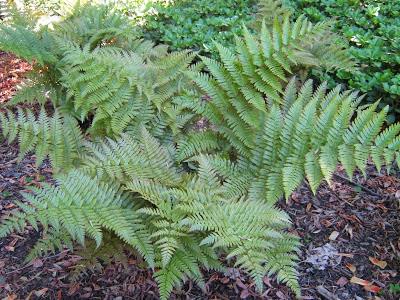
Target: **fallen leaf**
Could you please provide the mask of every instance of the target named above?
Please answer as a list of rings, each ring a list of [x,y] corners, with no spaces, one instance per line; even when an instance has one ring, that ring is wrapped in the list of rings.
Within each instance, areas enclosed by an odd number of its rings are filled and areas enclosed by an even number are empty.
[[[13,252],[15,249],[15,247],[11,246],[6,246],[4,247],[6,251]]]
[[[382,288],[378,286],[377,286],[366,280],[353,276],[350,281],[352,283],[354,283],[363,286],[366,291],[371,291],[369,292],[378,293]]]
[[[353,265],[349,263],[347,263],[346,266],[352,273],[355,273],[356,271],[356,267]]]
[[[349,282],[347,278],[343,277],[341,277],[337,280],[336,284],[340,286],[341,287],[345,286],[348,282]]]
[[[396,190],[395,197],[396,199],[400,199],[400,190],[398,190],[397,192]]]
[[[338,253],[337,255],[346,257],[350,258],[354,258],[354,254],[346,253]]]
[[[364,286],[364,289],[370,292],[376,293],[380,292],[382,288],[378,286],[371,284],[373,285],[370,285]]]
[[[226,284],[230,281],[228,277],[223,277],[220,281],[224,284]]]
[[[42,289],[34,292],[34,293],[36,297],[41,297],[46,294],[46,293],[48,290],[48,288],[44,288]]]
[[[246,289],[245,289],[241,291],[240,298],[243,299],[247,299],[250,294],[248,290]]]
[[[239,278],[237,279],[236,280],[236,285],[243,289],[247,289],[248,288]]]
[[[363,286],[372,285],[372,283],[366,280],[359,278],[355,276],[353,276],[350,280],[351,283],[353,283]]]
[[[386,268],[387,264],[387,262],[386,261],[382,261],[373,257],[369,257],[369,259],[373,264],[378,266],[382,269]]]
[[[32,264],[33,268],[39,268],[43,266],[43,261],[40,259],[36,259],[32,261]]]
[[[283,293],[284,292],[278,291],[277,290],[276,295],[279,299],[287,299]]]
[[[72,284],[69,288],[68,291],[68,295],[71,296],[77,292],[79,290],[80,286],[77,282],[76,284]]]
[[[2,267],[3,269],[5,265],[5,261],[4,260],[0,260],[0,270]]]
[[[13,294],[8,295],[5,299],[8,300],[13,300],[17,299],[17,295]]]
[[[353,237],[353,229],[350,225],[346,224],[345,229],[345,230],[349,235],[350,239],[354,238]]]
[[[264,284],[271,288],[272,288],[271,281],[270,283],[270,278],[268,276],[264,276],[263,280]]]
[[[330,234],[329,239],[329,240],[333,241],[336,240],[339,235],[339,233],[340,232],[334,231]]]

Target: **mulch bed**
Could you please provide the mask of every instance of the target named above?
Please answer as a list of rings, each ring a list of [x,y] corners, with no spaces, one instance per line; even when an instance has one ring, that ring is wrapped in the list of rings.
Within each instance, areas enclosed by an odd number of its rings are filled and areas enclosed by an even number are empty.
[[[32,69],[31,65],[24,61],[19,59],[12,55],[4,52],[0,52],[0,105],[10,99],[16,91],[16,86],[23,80],[24,74]]]
[[[390,284],[400,284],[400,220],[399,216],[400,178],[398,173],[393,176],[386,176],[369,167],[367,179],[357,174],[353,180],[360,185],[354,185],[337,176],[330,187],[326,184],[322,185],[315,197],[306,185],[301,186],[287,203],[283,202],[279,205],[289,213],[293,221],[292,232],[300,236],[303,246],[299,254],[300,260],[299,265],[300,281],[303,291],[304,299],[399,299],[400,294],[394,295],[389,292]],[[89,272],[76,282],[70,280],[69,273],[81,258],[66,251],[41,258],[27,264],[23,262],[29,250],[40,234],[28,229],[22,234],[15,234],[0,240],[0,299],[158,299],[156,285],[149,271],[140,268],[134,256],[129,258],[127,267],[116,262],[97,272]],[[249,278],[231,267],[226,274],[211,272],[206,274],[206,291],[202,291],[190,282],[180,290],[174,292],[172,299],[295,299],[285,286],[277,284],[273,278],[264,277],[265,291],[263,295],[258,294]],[[42,182],[51,180],[51,168],[45,163],[38,169],[34,164],[34,157],[29,156],[20,162],[17,161],[18,150],[15,144],[9,145],[4,142],[0,144],[0,217],[15,209],[15,201],[21,199],[20,192],[25,190],[30,186],[40,186]],[[24,72],[30,68],[26,63],[8,54],[0,53],[0,103],[7,101],[15,91],[15,84],[19,83]],[[360,283],[364,280],[371,284],[365,286],[350,282],[351,278],[358,278]],[[344,175],[342,170],[338,170],[338,175]]]

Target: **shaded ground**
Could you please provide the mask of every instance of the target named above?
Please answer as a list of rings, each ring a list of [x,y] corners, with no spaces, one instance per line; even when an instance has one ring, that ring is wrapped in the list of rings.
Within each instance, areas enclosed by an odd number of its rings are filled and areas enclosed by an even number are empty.
[[[287,204],[282,202],[281,206],[291,215],[293,222],[292,232],[300,236],[304,246],[300,254],[299,272],[304,299],[400,299],[400,294],[394,295],[388,292],[390,284],[400,284],[400,222],[399,213],[400,183],[399,176],[385,176],[371,169],[368,172],[368,180],[356,175],[355,181],[361,185],[355,186],[340,178],[336,178],[331,187],[324,185],[320,188],[316,196],[312,195],[306,185],[299,188]],[[24,264],[24,258],[40,234],[28,230],[20,235],[13,235],[0,241],[0,299],[157,299],[156,285],[149,271],[140,268],[134,257],[129,258],[127,268],[119,263],[108,265],[101,271],[84,275],[74,284],[67,275],[79,261],[79,257],[66,251]],[[293,299],[287,288],[279,285],[272,279],[265,277],[265,291],[263,295],[256,293],[250,280],[235,269],[229,269],[228,274],[214,273],[206,274],[206,291],[202,291],[191,283],[186,284],[180,291],[176,291],[172,297],[176,299]],[[15,200],[20,199],[19,193],[30,186],[37,186],[51,178],[51,169],[45,164],[39,168],[34,167],[34,157],[29,157],[18,163],[16,159],[18,151],[15,145],[8,145],[3,142],[0,146],[0,217],[15,209]],[[6,101],[15,89],[11,82],[19,83],[21,73],[15,76],[5,73],[11,70],[22,70],[26,67],[25,63],[17,60],[11,56],[0,53],[0,103]],[[367,284],[360,279],[369,281],[366,287],[349,281],[354,277],[358,278],[358,283]]]

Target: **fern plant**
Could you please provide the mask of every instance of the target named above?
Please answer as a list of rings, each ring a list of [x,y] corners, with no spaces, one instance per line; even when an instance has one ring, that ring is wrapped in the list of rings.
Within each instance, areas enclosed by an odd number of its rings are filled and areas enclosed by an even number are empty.
[[[287,214],[262,201],[249,201],[244,197],[231,197],[226,194],[226,186],[212,169],[206,157],[198,158],[198,173],[185,173],[175,162],[172,148],[161,145],[146,129],[142,128],[140,136],[134,137],[125,134],[121,139],[86,145],[88,149],[82,169],[73,171],[59,178],[57,186],[49,186],[36,191],[36,195],[26,194],[25,198],[28,203],[18,203],[22,210],[8,217],[0,228],[0,238],[15,230],[22,230],[29,224],[36,228],[41,224],[48,230],[46,242],[39,241],[40,246],[50,249],[60,246],[59,239],[67,233],[66,238],[84,245],[86,237],[92,239],[98,247],[104,243],[103,236],[111,232],[140,253],[148,265],[155,270],[155,278],[159,285],[161,298],[166,299],[174,287],[180,284],[187,278],[192,278],[200,287],[204,285],[200,268],[223,270],[217,255],[221,250],[235,260],[235,264],[249,273],[261,291],[264,277],[267,273],[277,273],[279,280],[286,283],[299,294],[299,288],[296,278],[294,251],[298,248],[298,240],[293,236],[281,231],[290,224]]]
[[[83,50],[77,49],[67,52],[62,62],[66,66],[62,72],[61,82],[67,91],[66,106],[74,106],[70,109],[82,120],[93,114],[93,118],[90,130],[91,134],[117,135],[127,130],[128,124],[131,130],[140,126],[156,127],[155,121],[164,128],[170,125],[170,130],[178,130],[190,120],[190,115],[181,112],[182,120],[171,119],[169,115],[174,106],[173,98],[187,86],[188,80],[184,74],[193,58],[193,54],[186,51],[168,54],[165,47],[161,46],[154,47],[152,43],[142,43],[133,51],[128,52],[114,47],[97,48],[91,52],[87,46]]]
[[[217,153],[213,159],[215,170],[230,182],[231,194],[247,195],[255,193],[257,197],[273,203],[284,195],[288,198],[306,177],[314,193],[323,179],[330,183],[332,175],[340,162],[351,179],[356,166],[365,174],[365,167],[370,156],[379,170],[383,164],[390,165],[393,160],[399,161],[399,140],[400,124],[394,124],[382,132],[388,108],[376,113],[377,103],[369,107],[357,108],[361,100],[354,91],[342,91],[340,86],[328,92],[325,83],[315,88],[311,79],[298,88],[299,83],[294,76],[287,84],[294,63],[303,64],[303,55],[298,59],[296,49],[297,45],[296,32],[304,32],[297,39],[306,38],[307,34],[312,35],[312,26],[305,22],[300,28],[288,26],[288,18],[283,21],[286,25],[278,26],[275,18],[274,33],[270,34],[264,25],[259,38],[245,31],[244,39],[237,39],[236,53],[217,45],[221,62],[204,57],[202,59],[209,73],[194,73],[190,74],[201,92],[209,97],[208,101],[200,100],[198,93],[194,92],[180,98],[182,105],[191,109],[211,122],[214,126],[205,132],[194,135],[202,138],[193,137],[178,143],[178,159],[187,161],[201,153]],[[227,154],[221,156],[221,149]]]
[[[335,20],[327,20],[314,24],[310,30],[309,34],[306,38],[298,40],[298,45],[303,54],[304,64],[298,72],[303,73],[302,75],[305,79],[309,69],[319,69],[318,71],[328,72],[336,70],[346,70],[348,71],[355,70],[356,65],[348,49],[348,44],[343,37],[336,33],[334,29]],[[256,17],[254,21],[250,26],[258,30],[265,24],[269,27],[273,27],[277,18],[283,25],[285,22],[290,23],[285,19],[292,19],[295,24],[300,20],[307,22],[303,15],[298,19],[293,18],[292,9],[285,4],[282,0],[260,0]]]
[[[24,194],[24,200],[18,203],[20,210],[5,217],[0,227],[0,237],[25,229],[29,225],[38,230],[40,226],[44,228],[43,237],[34,248],[29,258],[51,251],[57,251],[66,245],[107,259],[111,257],[108,242],[112,241],[115,249],[129,248],[134,250],[154,272],[162,299],[167,299],[173,288],[190,278],[200,286],[204,286],[201,269],[224,270],[224,265],[219,259],[221,254],[238,267],[246,271],[261,291],[265,274],[274,274],[300,297],[296,269],[296,252],[299,246],[298,238],[286,232],[291,223],[287,215],[275,207],[276,201],[283,196],[288,197],[306,178],[314,192],[323,180],[330,182],[337,165],[342,163],[350,178],[357,167],[363,172],[370,157],[378,168],[395,160],[400,163],[400,124],[395,124],[383,130],[387,108],[375,113],[378,104],[359,108],[360,97],[354,92],[337,89],[328,92],[324,83],[316,88],[310,80],[300,85],[292,75],[303,66],[332,67],[336,68],[347,67],[347,59],[335,59],[328,50],[316,54],[312,48],[316,40],[326,32],[326,24],[312,24],[302,16],[292,24],[287,14],[275,17],[270,25],[266,20],[257,35],[244,28],[244,37],[237,37],[235,52],[218,45],[220,60],[201,57],[202,63],[192,65],[193,54],[186,52],[168,53],[167,48],[131,38],[126,33],[120,18],[96,8],[86,7],[85,14],[69,16],[65,22],[36,32],[23,27],[1,27],[0,46],[15,52],[23,57],[35,59],[41,77],[32,77],[21,101],[33,94],[37,85],[44,92],[53,91],[54,114],[47,114],[43,109],[37,117],[30,111],[7,112],[0,114],[2,133],[10,142],[18,137],[22,156],[31,151],[35,151],[39,163],[48,155],[57,171],[56,184],[33,190],[34,194]],[[196,120],[207,121],[203,130],[194,130]],[[80,36],[70,31],[75,25],[85,28]],[[78,121],[89,122],[89,130],[80,127]],[[331,56],[333,63],[327,58],[321,59],[322,54]],[[96,259],[88,255],[88,260],[96,263]],[[326,44],[321,49],[334,49]],[[13,39],[19,37],[20,46]]]

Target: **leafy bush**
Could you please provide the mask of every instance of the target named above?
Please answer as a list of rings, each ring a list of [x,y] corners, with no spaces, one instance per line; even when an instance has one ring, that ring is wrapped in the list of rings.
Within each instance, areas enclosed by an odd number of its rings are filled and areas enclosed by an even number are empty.
[[[296,268],[298,239],[287,232],[290,222],[287,215],[274,206],[283,195],[287,197],[307,178],[314,192],[323,180],[330,182],[332,174],[339,163],[343,164],[350,178],[356,167],[363,171],[370,157],[378,168],[395,160],[400,164],[400,124],[393,125],[382,131],[388,108],[375,113],[378,103],[367,107],[358,107],[360,100],[356,93],[336,88],[329,92],[324,84],[317,87],[310,81],[300,84],[293,75],[302,66],[340,69],[349,60],[345,56],[338,60],[331,41],[319,43],[317,52],[313,45],[326,30],[326,23],[312,24],[302,16],[292,23],[286,14],[275,18],[270,26],[265,21],[255,35],[243,26],[243,37],[236,37],[231,50],[216,42],[216,59],[201,57],[202,63],[192,65],[193,54],[186,51],[168,53],[166,46],[157,46],[130,35],[132,29],[121,15],[106,7],[85,6],[77,9],[61,23],[38,30],[16,24],[0,26],[0,47],[32,61],[35,68],[27,84],[12,102],[52,102],[54,113],[41,111],[38,116],[28,110],[0,114],[2,135],[10,141],[17,138],[22,156],[30,151],[35,152],[39,163],[48,155],[57,171],[55,183],[23,195],[25,200],[18,203],[20,209],[5,217],[0,227],[0,238],[30,225],[37,230],[42,226],[44,235],[33,248],[29,259],[68,246],[72,249],[91,253],[87,261],[97,263],[90,256],[111,257],[111,252],[129,248],[139,255],[153,271],[162,299],[167,299],[173,288],[191,278],[200,288],[204,286],[201,269],[224,270],[225,266],[219,259],[222,254],[251,276],[260,291],[263,287],[263,276],[276,273],[278,281],[285,283],[300,297]],[[206,119],[211,125],[196,130],[196,121]]]
[[[313,21],[321,21],[330,18],[336,18],[335,29],[347,38],[351,46],[351,55],[360,62],[360,69],[355,72],[338,71],[332,76],[321,73],[315,73],[319,78],[333,82],[344,82],[351,88],[355,88],[367,94],[367,101],[372,102],[379,98],[383,98],[379,107],[389,104],[391,108],[388,118],[392,122],[400,117],[400,76],[399,72],[400,64],[400,1],[379,1],[369,0],[363,1],[355,0],[351,1],[345,0],[338,1],[324,0],[287,0],[286,4],[294,8],[295,15],[305,14]]]
[[[157,1],[145,15],[143,19],[144,37],[151,40],[161,42],[170,45],[172,50],[191,49],[196,51],[209,52],[214,50],[213,41],[215,40],[228,47],[232,43],[235,35],[241,35],[242,24],[251,20],[256,10],[255,8],[256,0],[223,0],[209,1],[206,3],[202,0],[176,0],[174,1]]]

